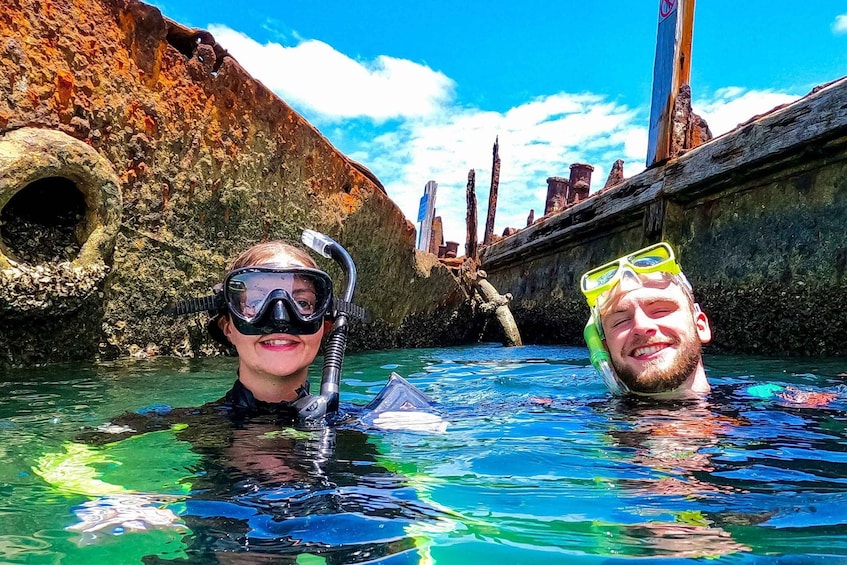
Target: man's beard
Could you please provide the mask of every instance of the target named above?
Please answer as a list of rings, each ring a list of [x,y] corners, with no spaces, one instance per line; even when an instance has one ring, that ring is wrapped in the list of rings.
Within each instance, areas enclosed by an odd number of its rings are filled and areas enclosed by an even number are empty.
[[[612,357],[612,363],[619,378],[634,392],[650,394],[671,391],[681,386],[694,372],[701,360],[702,345],[696,335],[692,332],[682,336],[679,340],[674,358],[667,364],[662,360],[648,364],[639,373],[632,366],[619,366]]]

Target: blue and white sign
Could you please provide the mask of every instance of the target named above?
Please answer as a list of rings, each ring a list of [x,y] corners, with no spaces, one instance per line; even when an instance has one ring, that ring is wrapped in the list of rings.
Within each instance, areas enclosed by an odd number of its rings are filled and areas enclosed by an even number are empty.
[[[427,210],[428,200],[428,194],[424,194],[420,200],[419,210],[417,217],[417,222],[421,222],[425,219]]]

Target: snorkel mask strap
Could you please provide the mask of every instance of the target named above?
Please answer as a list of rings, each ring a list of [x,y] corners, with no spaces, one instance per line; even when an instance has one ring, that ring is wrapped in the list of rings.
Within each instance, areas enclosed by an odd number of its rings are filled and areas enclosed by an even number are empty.
[[[364,308],[353,303],[338,299],[334,301],[336,316],[340,313],[344,313],[352,317],[361,321],[367,321],[367,314]]]
[[[170,315],[175,316],[179,316],[207,311],[217,313],[226,309],[226,303],[222,293],[216,290],[215,294],[211,296],[181,300],[170,305],[169,310]]]

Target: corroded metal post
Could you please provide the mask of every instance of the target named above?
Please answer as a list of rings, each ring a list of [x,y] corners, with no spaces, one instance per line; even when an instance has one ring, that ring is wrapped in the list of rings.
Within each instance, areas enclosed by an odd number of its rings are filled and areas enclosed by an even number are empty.
[[[486,225],[483,243],[489,246],[493,241],[494,223],[497,203],[500,169],[499,144],[499,135],[495,140],[493,151],[493,160],[490,190]]]
[[[617,159],[614,163],[605,183],[603,189],[606,189],[621,183],[624,179],[624,161],[621,159]]]
[[[440,247],[444,244],[443,233],[443,225],[441,216],[435,216],[432,223],[429,247],[429,252],[437,256],[438,256]]]
[[[569,187],[569,180],[562,177],[550,177],[547,179],[548,187],[545,203],[544,216],[557,212],[565,207],[566,200]]]
[[[477,203],[475,191],[475,169],[469,169],[466,193],[467,203],[466,226],[466,239],[465,254],[468,258],[476,260],[478,255],[477,212]]]
[[[570,176],[569,183],[570,189],[567,196],[566,205],[568,206],[584,200],[588,197],[591,183],[591,174],[595,168],[592,165],[583,163],[575,163],[570,166]]]

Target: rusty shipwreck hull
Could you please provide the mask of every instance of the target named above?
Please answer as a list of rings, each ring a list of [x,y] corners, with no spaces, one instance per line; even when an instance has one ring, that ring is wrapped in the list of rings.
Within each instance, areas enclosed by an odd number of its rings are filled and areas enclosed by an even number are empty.
[[[697,298],[713,322],[713,348],[722,351],[782,355],[847,356],[847,277],[847,78],[820,88],[793,104],[771,112],[658,167],[650,169],[484,249],[480,257],[492,283],[513,295],[512,307],[522,335],[527,342],[583,344],[581,333],[589,312],[578,289],[579,276],[588,269],[650,243],[665,239],[674,245]]]
[[[435,345],[468,341],[475,328],[456,313],[468,307],[466,296],[451,273],[430,256],[416,253],[414,230],[368,170],[346,158],[297,113],[250,75],[205,31],[188,29],[164,18],[156,8],[129,0],[44,1],[7,0],[0,11],[0,312],[0,366],[127,355],[164,354],[191,355],[214,352],[197,319],[171,319],[162,310],[176,298],[206,295],[233,254],[255,242],[275,238],[297,241],[302,228],[317,229],[337,239],[354,257],[360,273],[356,300],[368,309],[372,321],[355,329],[352,348]],[[334,275],[339,274],[332,264],[321,264]]]

